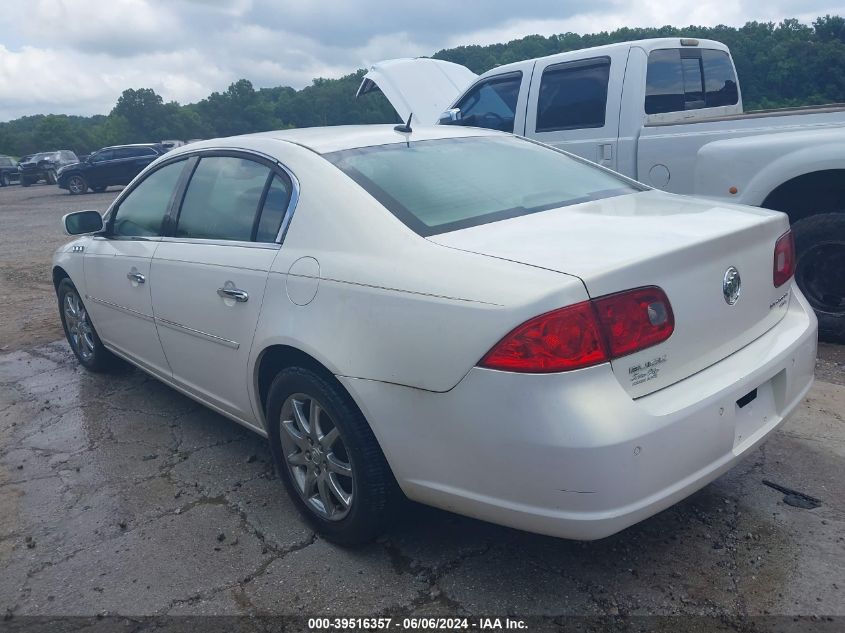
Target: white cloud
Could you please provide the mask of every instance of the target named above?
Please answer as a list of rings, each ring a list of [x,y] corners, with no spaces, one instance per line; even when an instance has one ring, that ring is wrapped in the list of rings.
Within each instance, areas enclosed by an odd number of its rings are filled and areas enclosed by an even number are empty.
[[[288,85],[300,88],[316,77],[337,77],[385,58],[428,54],[453,45],[506,41],[535,33],[547,35],[569,31],[587,33],[631,26],[742,24],[749,20],[773,21],[796,16],[806,22],[825,13],[841,13],[841,7],[827,6],[831,0],[774,0],[764,6],[750,0],[728,3],[712,0],[650,0],[634,3],[617,0],[594,0],[589,4],[568,0],[466,0],[460,3],[444,0],[409,3],[393,0],[361,0],[329,3],[315,0],[27,0],[28,10],[0,23],[0,120],[36,113],[107,114],[124,88],[151,87],[168,100],[194,102],[244,76],[257,86]]]

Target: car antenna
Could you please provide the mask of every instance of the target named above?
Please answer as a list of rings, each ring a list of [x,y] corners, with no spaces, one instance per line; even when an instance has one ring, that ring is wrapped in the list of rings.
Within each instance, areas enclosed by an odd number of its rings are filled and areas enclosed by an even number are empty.
[[[409,134],[412,133],[411,122],[414,113],[411,112],[406,123],[400,124],[394,126],[394,130],[401,133],[405,133]]]

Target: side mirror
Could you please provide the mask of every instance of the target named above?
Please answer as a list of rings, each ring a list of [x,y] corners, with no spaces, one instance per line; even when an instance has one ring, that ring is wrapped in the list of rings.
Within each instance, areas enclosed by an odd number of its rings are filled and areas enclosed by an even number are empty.
[[[461,119],[461,110],[458,108],[450,108],[442,113],[439,118],[439,124],[451,124],[456,122]]]
[[[104,225],[102,215],[97,211],[89,210],[87,211],[81,211],[68,214],[63,217],[63,224],[65,231],[68,235],[77,235],[95,233],[103,230]]]

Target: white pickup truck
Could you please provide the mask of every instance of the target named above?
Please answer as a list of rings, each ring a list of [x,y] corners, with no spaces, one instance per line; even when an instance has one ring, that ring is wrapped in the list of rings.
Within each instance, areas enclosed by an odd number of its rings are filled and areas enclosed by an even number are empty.
[[[390,60],[373,65],[363,80],[357,95],[381,89],[405,122],[412,115],[417,123],[477,126],[513,132],[569,151],[652,186],[675,193],[690,194],[785,211],[791,219],[799,256],[797,281],[819,316],[821,334],[826,338],[845,342],[845,105],[838,105],[744,112],[733,60],[726,46],[716,41],[669,38],[628,42],[558,54],[497,67],[479,76],[458,64],[425,58]]]

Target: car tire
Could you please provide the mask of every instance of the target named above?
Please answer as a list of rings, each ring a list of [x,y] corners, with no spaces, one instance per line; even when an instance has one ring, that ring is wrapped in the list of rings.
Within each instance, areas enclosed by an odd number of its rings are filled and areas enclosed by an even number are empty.
[[[48,170],[46,173],[46,180],[47,184],[56,184],[57,182],[57,175],[55,170]]]
[[[5,174],[0,175],[0,186],[5,187],[9,186],[10,184],[10,180],[8,174],[3,173]]]
[[[363,415],[339,383],[331,375],[323,375],[306,368],[293,367],[282,370],[273,380],[267,397],[266,414],[270,446],[276,470],[295,505],[315,530],[329,540],[342,545],[358,545],[371,541],[385,530],[396,504],[401,503],[402,495],[378,443]],[[316,415],[312,403],[320,409]],[[315,414],[318,423],[312,424]],[[342,502],[345,494],[348,504]]]
[[[68,177],[67,184],[68,190],[71,195],[80,195],[86,193],[88,190],[88,184],[85,179],[85,178],[80,175],[76,174]]]
[[[21,177],[20,182],[21,186],[25,187],[29,187],[32,183],[27,179],[23,177]]]
[[[819,338],[824,341],[845,343],[845,274],[841,271],[845,271],[845,212],[814,215],[803,219],[795,223],[792,227],[795,239],[797,255],[796,280],[803,293],[815,311],[819,322]]]
[[[82,366],[93,372],[106,372],[111,370],[117,365],[117,358],[104,347],[92,323],[80,296],[74,285],[69,278],[64,278],[57,287],[57,295],[61,321],[67,339],[72,350]]]
[[[95,187],[91,187],[92,191],[96,193],[102,193],[106,191],[107,187],[108,186],[99,186]]]

